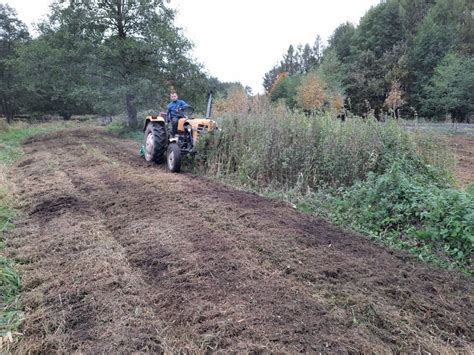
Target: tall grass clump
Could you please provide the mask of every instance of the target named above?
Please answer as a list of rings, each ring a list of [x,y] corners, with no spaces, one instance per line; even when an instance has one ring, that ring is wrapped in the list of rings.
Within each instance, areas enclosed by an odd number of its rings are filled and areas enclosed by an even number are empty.
[[[270,107],[264,112],[250,114],[243,118],[224,117],[220,123],[222,130],[220,134],[203,143],[201,149],[203,153],[201,168],[208,174],[220,177],[232,178],[240,183],[253,187],[269,187],[277,189],[293,189],[296,185],[303,189],[318,189],[322,187],[332,187],[351,186],[357,181],[365,180],[370,172],[380,175],[389,169],[394,161],[400,162],[404,171],[429,175],[437,184],[449,181],[450,166],[445,152],[429,143],[430,139],[425,137],[416,140],[393,121],[381,123],[373,119],[352,118],[345,121],[335,120],[328,115],[312,116],[291,112],[283,106]],[[430,154],[421,154],[419,150],[424,150],[427,145],[430,149]]]

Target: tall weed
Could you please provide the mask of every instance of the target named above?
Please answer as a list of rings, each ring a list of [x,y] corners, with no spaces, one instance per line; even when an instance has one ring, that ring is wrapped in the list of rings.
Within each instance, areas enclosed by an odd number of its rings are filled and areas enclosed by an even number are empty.
[[[325,186],[335,187],[352,185],[356,182],[366,179],[369,173],[382,174],[396,161],[400,162],[404,170],[414,174],[430,175],[438,184],[449,181],[449,160],[440,147],[427,143],[431,139],[420,135],[416,140],[393,121],[382,123],[372,119],[351,118],[344,122],[332,119],[329,115],[315,116],[308,116],[290,111],[283,106],[272,106],[267,111],[256,114],[252,113],[243,118],[225,117],[219,122],[223,132],[202,143],[198,150],[201,152],[200,167],[207,174],[236,178],[240,183],[251,186],[269,186],[280,189],[289,189],[297,185],[304,189],[315,189]],[[429,146],[429,154],[419,154]]]

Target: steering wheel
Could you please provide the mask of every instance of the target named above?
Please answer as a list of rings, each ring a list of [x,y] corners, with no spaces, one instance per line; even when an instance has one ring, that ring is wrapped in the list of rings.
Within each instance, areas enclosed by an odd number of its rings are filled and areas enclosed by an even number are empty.
[[[186,106],[186,107],[179,109],[179,113],[180,113],[186,118],[190,118],[194,111],[194,108],[191,106]]]

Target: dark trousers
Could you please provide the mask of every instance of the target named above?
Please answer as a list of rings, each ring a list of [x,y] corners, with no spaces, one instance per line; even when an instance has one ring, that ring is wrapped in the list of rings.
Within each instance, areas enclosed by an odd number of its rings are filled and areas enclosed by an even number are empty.
[[[172,131],[171,134],[173,137],[177,134],[177,130],[179,117],[175,117],[171,118]]]

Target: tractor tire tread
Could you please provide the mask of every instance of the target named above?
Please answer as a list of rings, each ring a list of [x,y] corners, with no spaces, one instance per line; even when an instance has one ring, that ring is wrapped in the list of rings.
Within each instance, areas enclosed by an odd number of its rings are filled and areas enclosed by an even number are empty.
[[[159,164],[164,162],[165,158],[165,154],[167,147],[167,143],[166,145],[167,139],[166,129],[163,124],[153,123],[149,123],[149,126],[154,138],[154,147],[152,157],[153,161]]]

